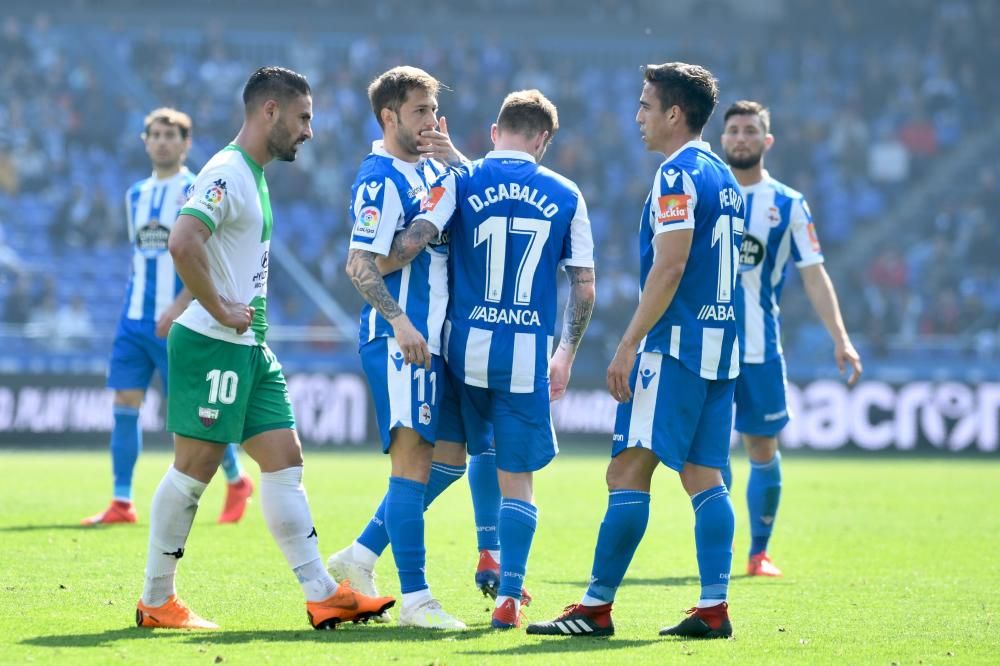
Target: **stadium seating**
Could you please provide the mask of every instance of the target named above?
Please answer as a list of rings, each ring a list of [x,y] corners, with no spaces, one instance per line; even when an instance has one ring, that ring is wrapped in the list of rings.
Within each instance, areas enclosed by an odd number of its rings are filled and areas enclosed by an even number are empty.
[[[919,218],[888,225],[899,203],[933,182],[934,165],[962,152],[1000,97],[1000,86],[992,72],[1000,46],[987,32],[998,23],[998,6],[988,0],[914,1],[897,13],[892,2],[877,10],[854,3],[788,3],[793,16],[765,17],[747,25],[746,40],[716,40],[705,25],[669,42],[649,43],[606,33],[598,20],[589,22],[589,35],[561,35],[514,48],[493,35],[441,44],[423,37],[391,38],[362,33],[293,31],[280,28],[220,31],[210,20],[201,31],[169,28],[152,32],[125,20],[111,27],[96,14],[90,30],[59,24],[56,17],[8,18],[0,32],[0,77],[25,93],[0,98],[0,208],[6,240],[33,274],[54,276],[60,300],[82,294],[104,339],[93,341],[93,351],[106,349],[121,302],[129,263],[121,199],[126,186],[149,171],[139,138],[143,114],[155,105],[175,105],[194,117],[196,142],[189,165],[197,169],[215,148],[231,138],[239,122],[238,91],[247,74],[262,63],[281,63],[306,72],[314,86],[315,139],[295,164],[268,169],[279,237],[349,311],[360,304],[341,270],[350,224],[346,218],[348,191],[354,170],[378,132],[364,93],[370,78],[402,61],[426,67],[450,88],[439,97],[457,146],[472,157],[488,150],[488,129],[502,95],[514,88],[539,86],[558,103],[562,127],[546,160],[578,182],[588,200],[598,247],[599,298],[592,335],[601,350],[613,349],[634,300],[634,228],[657,157],[644,153],[633,121],[642,62],[681,59],[707,64],[720,79],[723,107],[738,98],[756,98],[771,105],[777,144],[766,160],[770,170],[809,198],[849,327],[867,351],[888,354],[898,346],[993,354],[1000,322],[1000,275],[995,270],[969,275],[961,267],[998,248],[995,234],[977,235],[1000,190],[996,168],[964,162],[960,205],[953,195],[936,197]],[[785,306],[785,345],[810,357],[823,337],[800,290],[789,288]],[[300,292],[287,286],[272,285],[282,295],[271,317],[279,324],[324,323]],[[873,287],[862,279],[876,270],[892,246],[910,269],[902,285]],[[109,205],[78,230],[63,216],[75,185],[83,188],[86,205],[103,196]],[[951,269],[932,283],[921,279],[936,235],[959,239],[947,252]],[[895,40],[872,28],[890,19],[925,39]],[[620,10],[636,22],[657,3],[632,2]],[[716,145],[722,128],[718,112],[705,136]],[[941,309],[954,309],[951,323],[942,321]],[[13,179],[4,176],[5,157],[13,166]],[[44,280],[33,280],[34,296],[40,295]],[[853,49],[838,48],[849,33]]]

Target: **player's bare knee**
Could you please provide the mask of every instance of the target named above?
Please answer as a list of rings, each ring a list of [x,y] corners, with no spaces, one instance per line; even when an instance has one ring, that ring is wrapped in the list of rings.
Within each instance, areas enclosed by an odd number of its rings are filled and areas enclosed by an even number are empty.
[[[392,475],[426,484],[429,477],[430,469],[434,451],[432,446],[421,438],[417,432],[409,428],[397,428],[392,431],[392,439],[389,452],[391,461]]]
[[[630,449],[621,453],[612,460],[608,467],[606,478],[609,491],[620,490],[638,490],[649,493],[652,475],[659,461],[654,454],[644,449]]]
[[[686,463],[683,468],[679,473],[679,478],[686,493],[691,496],[703,491],[723,484],[721,473],[718,468],[707,467],[690,463]]]
[[[113,401],[115,406],[123,406],[138,409],[140,408],[144,399],[144,391],[137,389],[129,389],[127,390],[120,390],[115,392]]]
[[[527,502],[533,502],[533,474],[530,472],[509,472],[498,469],[498,480],[503,498],[516,499]]]
[[[767,462],[773,459],[775,454],[778,450],[778,441],[776,437],[753,435],[743,435],[744,442],[750,459],[755,462]]]
[[[435,444],[433,454],[433,462],[449,465],[457,467],[463,467],[466,463],[466,447],[462,443],[444,440],[438,440]]]
[[[293,467],[303,466],[303,460],[301,448],[296,431],[288,428],[280,428],[259,433],[243,442],[242,448],[245,453],[258,464],[261,472],[270,473]]]
[[[226,445],[178,436],[175,436],[175,453],[173,466],[178,471],[184,474],[204,483],[210,482],[223,458]]]

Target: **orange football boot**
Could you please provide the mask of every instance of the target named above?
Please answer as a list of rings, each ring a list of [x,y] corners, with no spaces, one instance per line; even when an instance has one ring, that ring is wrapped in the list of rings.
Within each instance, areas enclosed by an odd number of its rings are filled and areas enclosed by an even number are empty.
[[[189,609],[185,603],[175,595],[171,595],[163,605],[156,607],[147,607],[140,598],[137,604],[136,613],[136,623],[137,627],[158,628],[215,630],[220,629],[218,625],[202,618]]]
[[[750,556],[747,567],[747,576],[780,577],[783,575],[781,570],[772,562],[766,551]]]
[[[251,496],[254,490],[254,484],[249,476],[242,475],[237,483],[227,484],[227,493],[224,508],[217,522],[220,524],[237,523],[242,517]]]
[[[137,523],[137,515],[131,501],[114,499],[104,512],[85,518],[80,521],[81,525],[94,526],[101,524]]]
[[[337,591],[325,600],[317,602],[307,602],[307,614],[311,625],[316,629],[335,629],[338,624],[345,621],[358,622],[365,622],[369,619],[380,615],[395,604],[395,599],[391,597],[368,597],[351,588],[349,580],[345,580],[339,582]]]

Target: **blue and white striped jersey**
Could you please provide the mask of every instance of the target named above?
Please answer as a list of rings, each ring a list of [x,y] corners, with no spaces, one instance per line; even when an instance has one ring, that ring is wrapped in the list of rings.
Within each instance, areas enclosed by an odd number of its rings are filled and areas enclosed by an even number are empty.
[[[350,219],[355,220],[349,248],[367,250],[383,256],[388,255],[395,233],[409,225],[416,216],[428,195],[430,184],[444,169],[430,159],[410,163],[394,157],[385,150],[382,141],[375,141],[371,152],[360,165],[351,193]],[[405,267],[384,277],[387,288],[417,329],[426,338],[431,353],[440,354],[440,338],[448,303],[447,269],[448,247],[446,241],[430,245]],[[393,337],[393,327],[367,302],[360,315],[359,348],[378,337]]]
[[[176,273],[167,243],[170,231],[181,209],[187,200],[196,175],[183,166],[178,174],[161,181],[154,176],[136,182],[126,193],[126,208],[129,237],[134,247],[131,272],[122,316],[133,320],[156,321],[162,313],[175,299],[183,285]]]
[[[548,367],[557,315],[557,268],[565,266],[593,267],[593,242],[586,204],[575,183],[536,163],[531,155],[517,151],[491,151],[485,158],[446,173],[434,186],[424,211],[420,215],[440,228],[446,225],[451,247],[449,263],[451,295],[445,327],[445,356],[450,371],[469,385],[517,393],[531,393],[548,385]]]
[[[658,169],[645,204],[640,229],[640,289],[644,287],[655,257],[655,236],[680,229],[694,229],[692,245],[683,275],[670,305],[642,342],[638,351],[663,353],[677,359],[691,371],[708,380],[731,379],[738,376],[740,358],[736,312],[734,306],[737,266],[744,228],[744,201],[732,172],[711,150],[708,142],[690,141],[665,160]]]
[[[737,318],[740,323],[744,363],[764,363],[782,355],[779,313],[779,303],[785,277],[786,264],[790,256],[798,268],[820,263],[824,260],[806,201],[801,194],[764,173],[763,181],[742,189],[748,211],[745,235],[742,242],[736,303]]]

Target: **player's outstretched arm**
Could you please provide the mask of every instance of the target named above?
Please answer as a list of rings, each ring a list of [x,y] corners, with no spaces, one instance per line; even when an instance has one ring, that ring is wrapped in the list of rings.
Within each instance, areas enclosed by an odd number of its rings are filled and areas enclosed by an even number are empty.
[[[813,307],[834,342],[834,357],[840,372],[844,372],[847,364],[851,365],[851,373],[847,381],[849,386],[855,384],[863,372],[860,356],[851,342],[843,321],[836,292],[827,272],[822,264],[814,264],[800,269],[806,293]]]
[[[681,229],[657,235],[654,239],[656,250],[654,262],[649,272],[636,310],[624,334],[607,372],[607,384],[610,394],[619,402],[628,402],[632,396],[629,379],[639,344],[664,313],[671,303],[683,275],[690,252],[693,236],[693,229]]]
[[[425,339],[415,327],[388,290],[376,263],[375,253],[361,249],[353,248],[349,251],[346,269],[346,273],[361,296],[393,327],[394,335],[406,362],[424,366],[430,368],[431,356]]]
[[[169,235],[168,249],[173,259],[175,269],[193,298],[198,300],[208,313],[224,326],[235,329],[238,334],[244,333],[252,322],[254,308],[246,304],[229,301],[220,295],[211,279],[208,258],[204,245],[212,235],[207,226],[199,219],[190,215],[183,214],[178,217]]]
[[[376,255],[375,263],[381,275],[386,275],[401,269],[412,261],[433,240],[438,237],[440,233],[434,225],[426,219],[418,218],[404,229],[396,233],[393,239],[388,256]]]
[[[588,267],[566,266],[566,272],[570,285],[570,295],[564,313],[562,334],[558,347],[551,360],[549,376],[550,382],[550,401],[558,400],[564,395],[570,379],[572,365],[578,348],[592,316],[596,295],[595,270]]]

